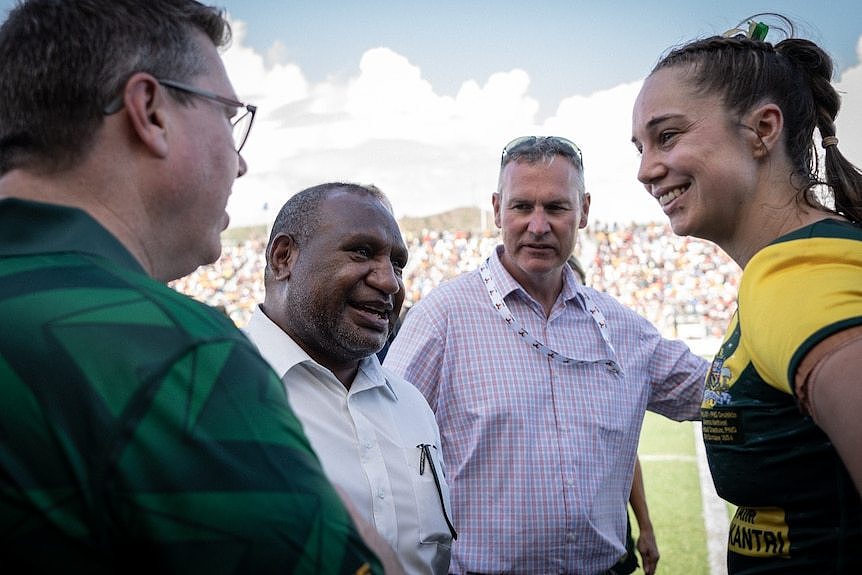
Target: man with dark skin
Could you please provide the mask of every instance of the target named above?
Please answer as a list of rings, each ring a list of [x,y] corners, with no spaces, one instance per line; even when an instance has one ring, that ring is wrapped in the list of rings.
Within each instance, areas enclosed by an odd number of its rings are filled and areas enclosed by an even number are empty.
[[[303,190],[288,201],[278,215],[268,244],[264,302],[253,314],[246,331],[281,378],[291,402],[327,474],[395,550],[407,573],[447,574],[454,531],[448,517],[448,488],[443,472],[439,433],[435,418],[423,396],[411,384],[383,369],[375,355],[384,345],[397,319],[405,295],[401,275],[408,253],[387,199],[377,188],[335,182]]]

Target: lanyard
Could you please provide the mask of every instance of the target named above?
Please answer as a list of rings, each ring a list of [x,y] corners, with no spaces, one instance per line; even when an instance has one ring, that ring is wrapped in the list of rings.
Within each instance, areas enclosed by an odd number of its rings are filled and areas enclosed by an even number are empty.
[[[603,339],[611,351],[612,359],[595,362],[589,361],[572,359],[554,350],[538,340],[519,323],[507,306],[491,275],[487,260],[480,265],[480,273],[492,303],[495,308],[506,323],[524,342],[540,353],[549,358],[564,364],[571,364],[582,365],[592,363],[603,363],[619,372],[619,368],[615,350],[610,340],[606,321],[601,311],[586,292],[580,292],[586,307],[599,330]]]

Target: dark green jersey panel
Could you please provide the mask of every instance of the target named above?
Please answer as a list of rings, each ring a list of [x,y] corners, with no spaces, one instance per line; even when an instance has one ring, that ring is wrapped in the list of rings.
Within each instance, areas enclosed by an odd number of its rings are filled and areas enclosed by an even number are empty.
[[[223,315],[150,279],[117,240],[82,211],[9,199],[0,201],[0,483],[0,551],[4,564],[24,564],[31,571],[226,573],[382,573],[376,558],[364,547],[288,404],[280,381],[240,331]]]

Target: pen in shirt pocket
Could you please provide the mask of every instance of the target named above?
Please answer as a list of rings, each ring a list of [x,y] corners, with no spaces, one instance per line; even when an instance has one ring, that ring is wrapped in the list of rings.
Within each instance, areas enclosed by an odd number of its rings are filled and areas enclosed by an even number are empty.
[[[448,515],[444,501],[442,489],[435,465],[429,448],[437,449],[433,444],[421,443],[416,446],[420,451],[420,457],[419,474],[424,476],[425,463],[427,462],[430,468],[443,512],[444,518],[452,536],[453,540],[457,540],[457,533]]]
[[[419,474],[424,475],[426,457],[430,457],[429,449],[433,446],[430,444],[421,443],[416,446],[420,451],[420,455]]]

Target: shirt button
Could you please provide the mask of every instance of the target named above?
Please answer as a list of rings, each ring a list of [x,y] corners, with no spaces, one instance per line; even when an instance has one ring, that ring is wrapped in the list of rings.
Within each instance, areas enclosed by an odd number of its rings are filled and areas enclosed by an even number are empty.
[[[368,450],[372,449],[373,445],[371,441],[365,441],[363,445],[366,450]]]
[[[567,540],[572,541],[576,540],[575,539],[575,534],[572,532],[567,532],[566,536]]]
[[[382,500],[383,499],[385,498],[385,492],[383,488],[379,488],[377,493],[377,497]]]

